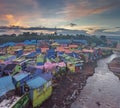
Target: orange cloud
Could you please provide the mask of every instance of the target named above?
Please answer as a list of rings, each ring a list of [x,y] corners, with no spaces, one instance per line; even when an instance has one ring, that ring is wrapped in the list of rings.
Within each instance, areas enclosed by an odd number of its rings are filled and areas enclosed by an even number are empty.
[[[21,26],[25,26],[23,22],[24,18],[23,20],[23,17],[18,18],[11,14],[7,14],[6,16],[5,14],[5,17],[9,24],[8,25]]]
[[[10,14],[6,14],[8,15],[5,15],[8,20],[12,20],[14,17],[14,16]]]
[[[108,10],[115,6],[114,4],[109,4],[111,5],[105,6],[91,10],[91,13],[94,14],[98,14]]]
[[[33,0],[18,0],[14,1],[14,0],[13,1],[11,0],[11,1],[8,5],[7,1],[1,1],[0,4],[0,10],[3,10],[0,13],[0,22],[1,20],[0,24],[4,25],[8,25],[23,26],[29,26],[27,25],[31,22],[30,21],[39,17],[41,17],[40,11],[39,11],[37,2]]]

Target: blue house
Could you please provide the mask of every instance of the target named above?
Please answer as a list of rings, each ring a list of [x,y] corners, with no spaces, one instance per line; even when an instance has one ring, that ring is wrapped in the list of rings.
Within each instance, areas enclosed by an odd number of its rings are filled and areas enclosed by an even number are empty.
[[[15,51],[15,55],[18,57],[20,57],[23,53],[23,49],[19,49]]]
[[[8,76],[0,78],[0,97],[1,97],[6,94],[6,93],[10,91],[15,90],[15,87],[13,83],[12,78],[11,76]]]
[[[36,52],[31,52],[27,54],[26,53],[26,58],[32,58],[36,57]]]
[[[51,72],[48,72],[40,74],[40,78],[41,77],[48,81],[52,80],[53,76]]]
[[[49,58],[55,58],[56,56],[56,54],[55,49],[49,49],[47,52],[46,57]]]
[[[16,94],[21,95],[23,94],[23,87],[26,81],[28,81],[30,78],[30,73],[29,73],[23,72],[25,73],[20,73],[15,75],[12,77],[14,85],[15,85],[16,89]]]
[[[24,84],[29,78],[30,73],[24,72],[20,72],[22,73],[19,73],[13,76],[13,82],[16,87],[23,86]]]

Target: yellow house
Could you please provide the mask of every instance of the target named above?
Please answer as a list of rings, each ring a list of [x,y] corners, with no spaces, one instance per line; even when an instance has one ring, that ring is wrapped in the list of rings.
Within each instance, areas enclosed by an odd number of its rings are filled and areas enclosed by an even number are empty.
[[[35,51],[36,50],[36,46],[34,45],[26,45],[24,48],[24,52],[28,52]]]
[[[75,65],[72,63],[71,62],[67,62],[67,66],[70,71],[71,72],[75,72]]]
[[[7,49],[7,53],[10,54],[14,54],[15,51],[19,49],[23,49],[23,47],[21,46],[9,46]]]
[[[52,92],[52,82],[51,81],[47,81],[41,77],[39,77],[39,76],[35,78],[28,81],[27,84],[30,90],[29,93],[31,101],[33,108],[40,106],[43,102],[51,96]]]

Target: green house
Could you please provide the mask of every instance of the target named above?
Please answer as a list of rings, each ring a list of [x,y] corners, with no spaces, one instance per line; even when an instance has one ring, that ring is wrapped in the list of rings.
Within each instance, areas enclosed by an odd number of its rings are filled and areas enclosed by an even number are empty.
[[[12,76],[16,74],[22,70],[22,67],[20,65],[14,64],[8,64],[4,69],[4,74],[11,75],[12,75]]]
[[[22,96],[11,108],[26,108],[29,104],[29,98],[28,94],[26,94]]]

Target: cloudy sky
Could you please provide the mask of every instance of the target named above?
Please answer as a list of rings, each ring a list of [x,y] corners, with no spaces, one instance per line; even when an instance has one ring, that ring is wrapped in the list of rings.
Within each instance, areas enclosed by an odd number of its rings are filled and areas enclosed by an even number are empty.
[[[74,30],[78,30],[83,31],[86,33],[94,35],[94,34],[105,35],[120,36],[120,0],[0,0],[0,24],[1,26],[16,25],[28,27],[42,26],[49,27],[56,27],[69,29]]]

